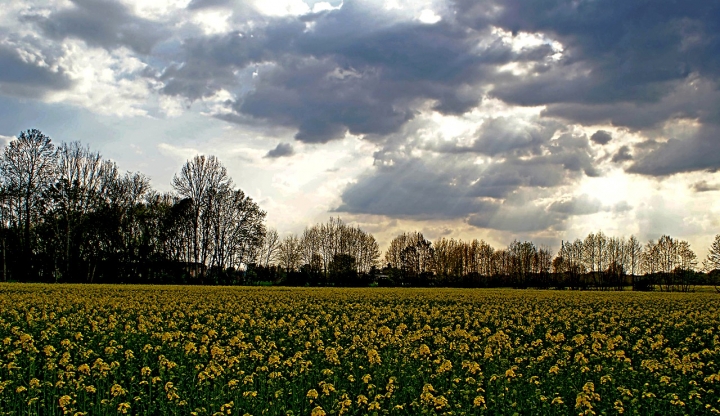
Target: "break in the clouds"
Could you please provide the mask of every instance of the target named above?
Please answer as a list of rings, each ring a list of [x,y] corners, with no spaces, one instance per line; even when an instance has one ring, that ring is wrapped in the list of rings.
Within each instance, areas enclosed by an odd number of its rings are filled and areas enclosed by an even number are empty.
[[[297,228],[335,212],[357,218],[379,218],[400,227],[405,220],[434,229],[439,221],[500,236],[537,235],[545,238],[623,223],[659,224],[660,215],[636,198],[664,198],[671,186],[700,213],[716,209],[706,197],[715,186],[720,156],[720,4],[701,0],[648,2],[565,0],[534,2],[515,0],[342,1],[282,0],[275,2],[231,0],[40,0],[10,2],[0,20],[0,101],[9,107],[0,121],[15,126],[19,119],[11,114],[26,114],[23,128],[57,129],[62,139],[93,141],[121,153],[105,155],[167,172],[179,163],[178,156],[216,148],[232,170],[263,173],[265,179],[249,181],[271,206],[305,207],[283,212],[300,217],[280,221]],[[68,111],[79,121],[101,116],[115,128],[112,141],[91,135],[69,138]],[[677,212],[662,216],[704,226],[677,228],[707,239],[712,221],[669,203]],[[18,132],[0,124],[0,135],[9,136]],[[139,141],[134,125],[148,125]],[[28,110],[43,105],[42,117]],[[291,168],[294,178],[282,177]]]

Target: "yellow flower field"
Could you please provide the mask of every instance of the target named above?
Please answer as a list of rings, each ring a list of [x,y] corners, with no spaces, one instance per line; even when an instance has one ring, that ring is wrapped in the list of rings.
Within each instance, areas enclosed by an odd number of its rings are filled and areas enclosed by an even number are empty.
[[[679,294],[657,293],[431,289],[323,289],[1,284],[0,289],[0,415],[61,414],[234,415],[479,414],[720,414],[720,297],[711,293]]]

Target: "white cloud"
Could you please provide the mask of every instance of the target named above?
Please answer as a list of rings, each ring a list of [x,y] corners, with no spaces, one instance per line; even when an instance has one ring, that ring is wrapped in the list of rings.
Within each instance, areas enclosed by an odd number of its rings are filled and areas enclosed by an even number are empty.
[[[313,5],[312,12],[314,13],[318,13],[323,11],[336,10],[340,9],[342,6],[342,2],[337,6],[332,6],[330,3],[326,2],[318,2]]]
[[[58,59],[57,66],[63,69],[68,76],[74,81],[73,89],[51,93],[46,100],[50,102],[64,102],[80,106],[100,114],[123,116],[146,115],[147,111],[145,105],[151,92],[151,87],[147,79],[138,76],[138,72],[144,68],[145,64],[135,57],[127,49],[122,48],[110,53],[103,49],[95,48],[88,48],[83,42],[74,40],[66,40],[62,46],[63,56]]]
[[[137,16],[153,20],[166,20],[172,13],[185,9],[191,0],[122,0],[122,2],[131,8]]]
[[[433,11],[428,9],[423,9],[418,18],[419,21],[423,23],[429,24],[433,24],[437,23],[442,20],[442,17],[438,15]]]
[[[15,137],[9,136],[0,135],[0,146],[5,147],[3,146],[7,146],[10,142],[11,141],[15,139]]]
[[[271,16],[297,16],[306,14],[311,12],[310,8],[306,3],[301,0],[276,0],[272,1],[262,0],[255,0],[253,4],[257,10],[266,15]]]
[[[198,149],[190,147],[180,147],[164,142],[157,145],[157,149],[163,154],[169,156],[174,159],[178,161],[184,161],[192,159],[195,156],[201,154],[201,153]]]
[[[231,26],[229,20],[232,15],[225,10],[215,10],[211,9],[209,10],[202,10],[193,14],[191,18],[193,22],[199,26],[205,35],[211,35],[229,32]]]

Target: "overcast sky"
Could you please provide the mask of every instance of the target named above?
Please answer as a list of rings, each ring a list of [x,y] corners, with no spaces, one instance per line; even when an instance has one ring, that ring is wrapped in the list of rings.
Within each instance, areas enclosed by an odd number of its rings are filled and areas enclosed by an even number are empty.
[[[119,164],[121,169],[149,174],[156,190],[170,190],[170,180],[186,160],[197,154],[215,154],[226,165],[236,184],[268,211],[268,223],[285,235],[336,215],[373,233],[384,247],[398,232],[418,230],[428,237],[482,238],[499,248],[516,238],[559,247],[559,242],[602,230],[609,235],[655,239],[664,234],[688,240],[702,259],[720,223],[720,1],[613,0],[488,0],[422,1],[386,0],[317,2],[310,0],[9,0],[0,12],[0,139],[7,141],[25,129],[38,128],[57,142],[80,140]]]

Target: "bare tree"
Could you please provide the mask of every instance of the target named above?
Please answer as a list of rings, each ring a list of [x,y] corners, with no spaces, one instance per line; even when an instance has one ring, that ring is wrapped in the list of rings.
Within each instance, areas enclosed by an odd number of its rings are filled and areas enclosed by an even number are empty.
[[[577,239],[573,242],[562,242],[560,250],[557,257],[553,262],[553,268],[556,273],[561,273],[565,276],[565,280],[562,284],[576,289],[582,287],[581,276],[586,272],[585,259],[585,246],[582,240]]]
[[[278,258],[281,266],[289,273],[298,269],[300,265],[302,257],[302,248],[300,242],[300,240],[297,235],[288,235],[282,242],[280,245]]]
[[[266,233],[263,239],[262,250],[262,255],[260,261],[264,267],[268,267],[276,261],[278,254],[280,244],[280,240],[278,232],[275,228],[271,228],[266,231]]]
[[[715,285],[716,291],[720,292],[720,282],[717,278],[718,270],[720,270],[720,234],[716,235],[707,255],[702,264],[702,270],[707,273],[709,277],[713,279],[713,284]]]
[[[697,265],[697,257],[687,241],[679,240],[677,243],[676,251],[677,255],[676,267],[673,271],[675,279],[675,290],[686,292],[690,291],[695,283],[695,269]]]
[[[312,273],[317,276],[321,273],[324,262],[320,253],[321,241],[321,232],[319,226],[314,226],[312,227],[306,227],[302,235],[301,239],[302,259],[303,263],[309,266]]]
[[[632,236],[628,239],[625,252],[626,252],[627,265],[626,268],[629,271],[634,285],[635,281],[635,276],[639,273],[640,269],[640,265],[642,256],[642,246],[635,236],[631,235]]]
[[[702,264],[703,271],[707,273],[720,269],[720,234],[715,236],[715,237],[713,242],[710,247],[707,255]]]
[[[606,258],[607,260],[605,274],[605,288],[613,288],[616,290],[622,290],[625,283],[626,269],[625,271],[626,257],[626,243],[623,238],[612,237],[607,240]]]
[[[660,266],[660,261],[659,248],[654,240],[649,240],[646,244],[642,252],[641,257],[641,269],[643,273],[652,275],[661,271]]]
[[[16,216],[22,225],[22,237],[21,241],[23,254],[29,272],[32,265],[31,258],[31,224],[38,219],[44,200],[41,193],[52,183],[55,173],[55,162],[56,158],[55,149],[50,139],[38,130],[32,129],[21,133],[16,139],[11,141],[4,150],[0,167],[4,182],[4,186],[7,191],[18,198],[18,204],[13,206],[17,209]]]
[[[255,262],[261,256],[263,241],[265,234],[264,220],[266,215],[251,198],[247,196],[240,190],[233,190],[225,188],[217,192],[211,192],[208,204],[208,215],[212,232],[211,241],[207,243],[212,253],[210,259],[210,266],[222,270],[232,267],[237,268],[241,265]]]
[[[232,187],[232,182],[228,175],[226,169],[215,156],[198,155],[184,164],[179,174],[174,176],[172,182],[173,189],[182,197],[192,200],[192,217],[191,244],[192,262],[206,264],[210,254],[211,230],[211,216],[209,212],[214,195],[223,192]]]
[[[385,260],[390,266],[401,270],[405,279],[415,280],[419,275],[426,276],[433,271],[433,265],[434,249],[431,242],[425,239],[421,232],[412,232],[399,235],[392,240],[386,253]]]

